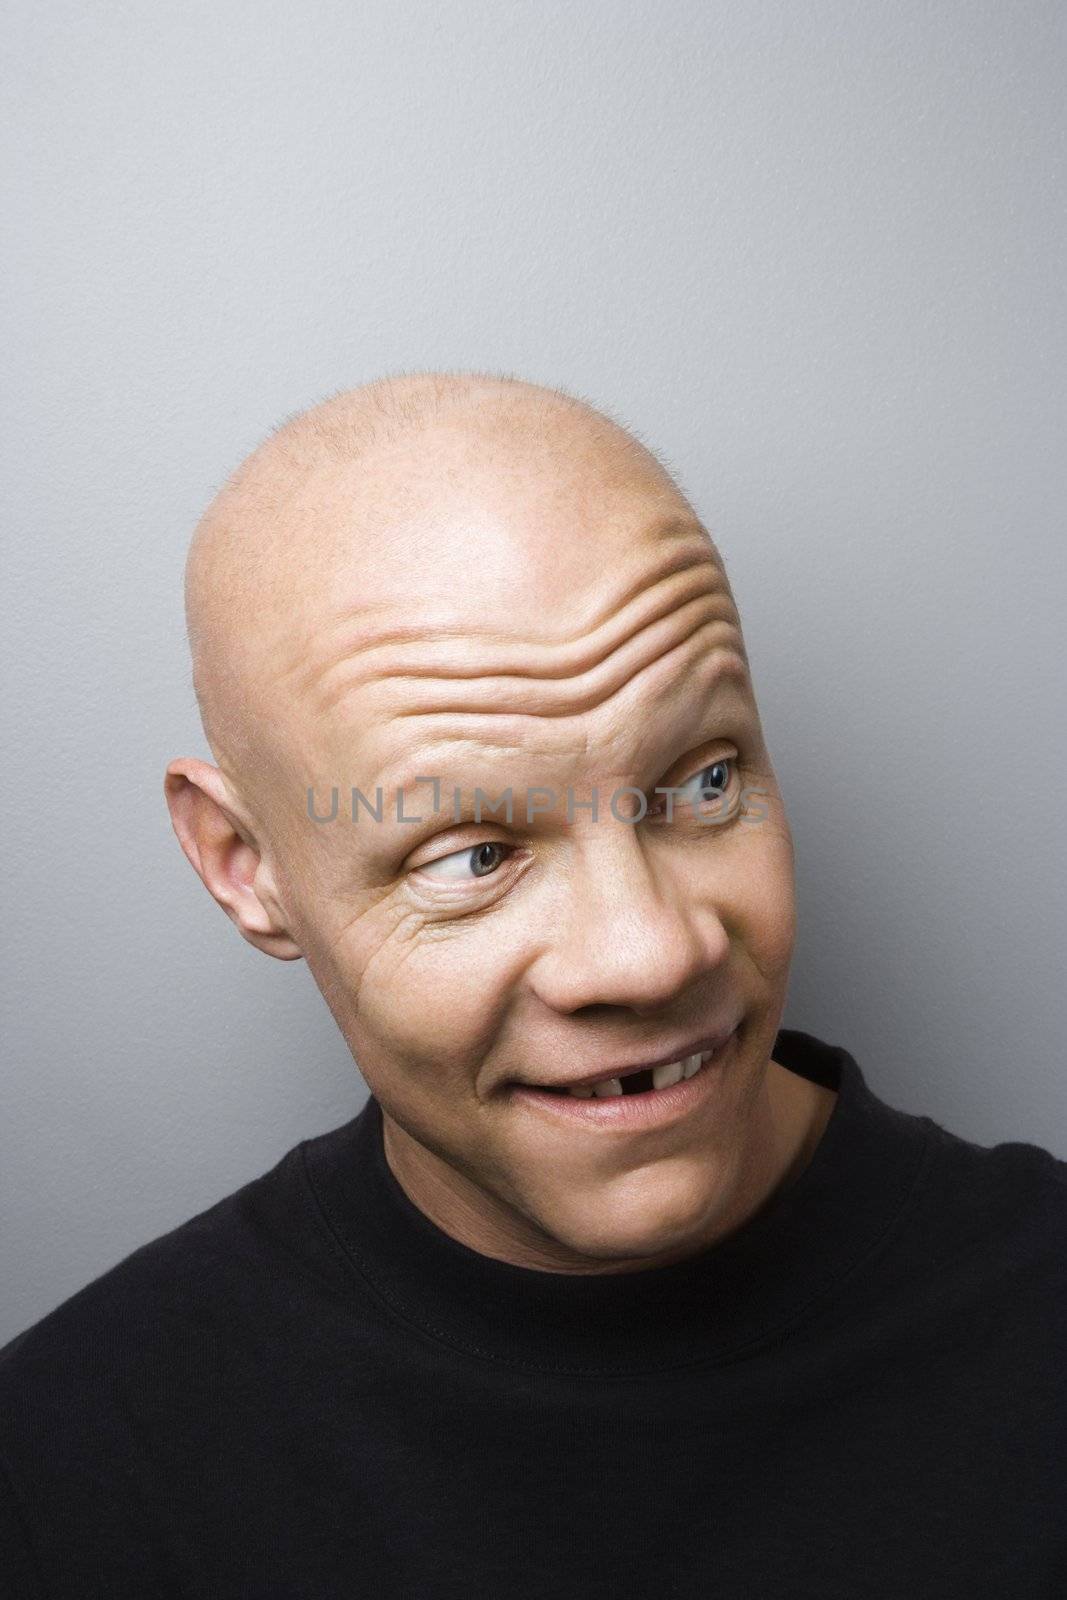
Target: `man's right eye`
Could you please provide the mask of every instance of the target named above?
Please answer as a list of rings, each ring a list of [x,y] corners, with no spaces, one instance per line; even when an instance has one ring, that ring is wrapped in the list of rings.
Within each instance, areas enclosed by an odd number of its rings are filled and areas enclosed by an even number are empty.
[[[434,859],[421,865],[417,870],[441,881],[454,882],[474,881],[492,874],[500,864],[501,854],[513,848],[501,842],[484,842],[475,846]]]

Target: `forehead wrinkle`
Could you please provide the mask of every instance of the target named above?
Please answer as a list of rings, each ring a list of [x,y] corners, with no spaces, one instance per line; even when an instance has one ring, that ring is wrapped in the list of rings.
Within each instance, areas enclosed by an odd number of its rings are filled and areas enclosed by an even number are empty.
[[[569,679],[534,680],[525,675],[461,676],[465,693],[459,699],[452,685],[458,675],[450,675],[434,686],[425,674],[392,674],[384,688],[390,695],[412,677],[440,690],[436,696],[431,691],[425,703],[392,708],[394,719],[435,715],[518,715],[508,707],[519,693],[523,706],[522,715],[542,718],[565,719],[603,709],[644,670],[666,659],[703,635],[702,645],[721,644],[720,656],[734,660],[739,671],[745,670],[736,632],[730,618],[706,615],[702,597],[682,605],[675,617],[660,620],[642,636],[635,637],[596,668]]]
[[[347,617],[338,625],[350,633],[344,649],[324,665],[321,645],[310,664],[305,653],[284,670],[298,690],[311,697],[318,715],[331,711],[360,686],[379,683],[393,687],[407,680],[457,681],[482,687],[474,693],[489,697],[519,685],[525,698],[534,693],[534,681],[545,685],[536,707],[558,715],[568,715],[568,693],[576,709],[604,690],[604,680],[627,670],[673,629],[700,626],[700,610],[716,600],[721,622],[735,625],[738,649],[744,654],[738,621],[724,576],[704,545],[702,552],[676,550],[650,581],[646,572],[604,608],[592,626],[552,640],[471,628],[457,622],[400,624],[368,634],[365,624]],[[489,645],[491,654],[472,672],[469,657],[471,644]],[[426,647],[443,645],[429,659]]]
[[[436,749],[447,744],[472,745],[498,756],[507,751],[529,760],[570,755],[588,758],[596,739],[588,726],[577,731],[559,718],[548,718],[525,710],[513,711],[444,713],[440,712],[418,713],[422,720],[431,723],[428,736],[415,745],[415,735],[405,730],[401,755],[387,758],[387,764],[372,781],[374,785],[390,786],[398,776],[403,787],[412,787],[415,775],[433,776],[422,763]],[[669,702],[681,682],[692,687],[696,698],[703,704],[739,691],[742,702],[749,697],[747,662],[726,644],[705,654],[692,673],[681,668],[664,676],[666,680],[653,690],[652,713]],[[437,732],[432,726],[433,718],[448,714],[448,728]],[[609,706],[614,694],[593,709],[596,713]],[[633,725],[629,719],[621,731]]]
[[[308,690],[361,654],[385,644],[438,639],[483,639],[517,647],[515,653],[545,650],[544,642],[515,634],[472,628],[469,622],[448,615],[435,622],[430,616],[417,623],[368,627],[368,619],[375,613],[396,613],[398,602],[387,600],[367,601],[346,609],[330,623],[316,622],[296,645],[291,645],[287,662],[278,674],[279,681],[289,680],[298,692]],[[665,549],[650,578],[647,569],[636,574],[622,592],[608,602],[591,624],[581,623],[573,633],[558,633],[553,645],[567,645],[609,624],[625,606],[676,572],[711,566],[718,573],[715,550],[701,524],[675,513],[656,520],[646,528],[642,537],[660,536]]]

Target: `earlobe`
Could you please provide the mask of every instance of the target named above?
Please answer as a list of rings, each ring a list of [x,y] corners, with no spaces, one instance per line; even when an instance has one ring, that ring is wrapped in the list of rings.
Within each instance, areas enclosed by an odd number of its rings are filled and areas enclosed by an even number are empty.
[[[220,769],[195,758],[178,758],[170,763],[166,771],[164,789],[174,831],[186,856],[209,892],[235,924],[244,938],[262,951],[283,960],[299,959],[303,953],[287,933],[272,885],[264,885],[261,852],[247,824],[241,821],[238,807]],[[268,891],[269,907],[262,896],[264,886]]]

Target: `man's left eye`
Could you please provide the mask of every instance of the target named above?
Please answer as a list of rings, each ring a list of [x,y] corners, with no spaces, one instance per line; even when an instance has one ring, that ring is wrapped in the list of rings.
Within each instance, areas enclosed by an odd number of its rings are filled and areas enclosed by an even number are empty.
[[[683,785],[679,786],[681,793],[679,797],[682,801],[695,803],[705,799],[721,796],[729,786],[731,761],[726,758],[721,758],[702,769]]]

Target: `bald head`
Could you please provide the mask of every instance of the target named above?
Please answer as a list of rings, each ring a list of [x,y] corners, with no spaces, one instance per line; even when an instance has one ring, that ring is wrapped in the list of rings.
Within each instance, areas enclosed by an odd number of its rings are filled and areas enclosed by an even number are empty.
[[[695,521],[695,515],[662,462],[619,423],[575,396],[510,377],[476,374],[419,373],[386,378],[337,395],[283,423],[238,467],[206,510],[192,541],[186,572],[186,609],[195,688],[207,737],[220,767],[254,810],[256,784],[285,758],[280,745],[288,675],[331,627],[352,631],[401,606],[462,628],[465,615],[473,626],[497,608],[502,619],[524,610],[552,632],[594,602],[585,579],[615,559],[612,539],[629,531],[625,517],[613,517],[612,509],[638,493]]]

